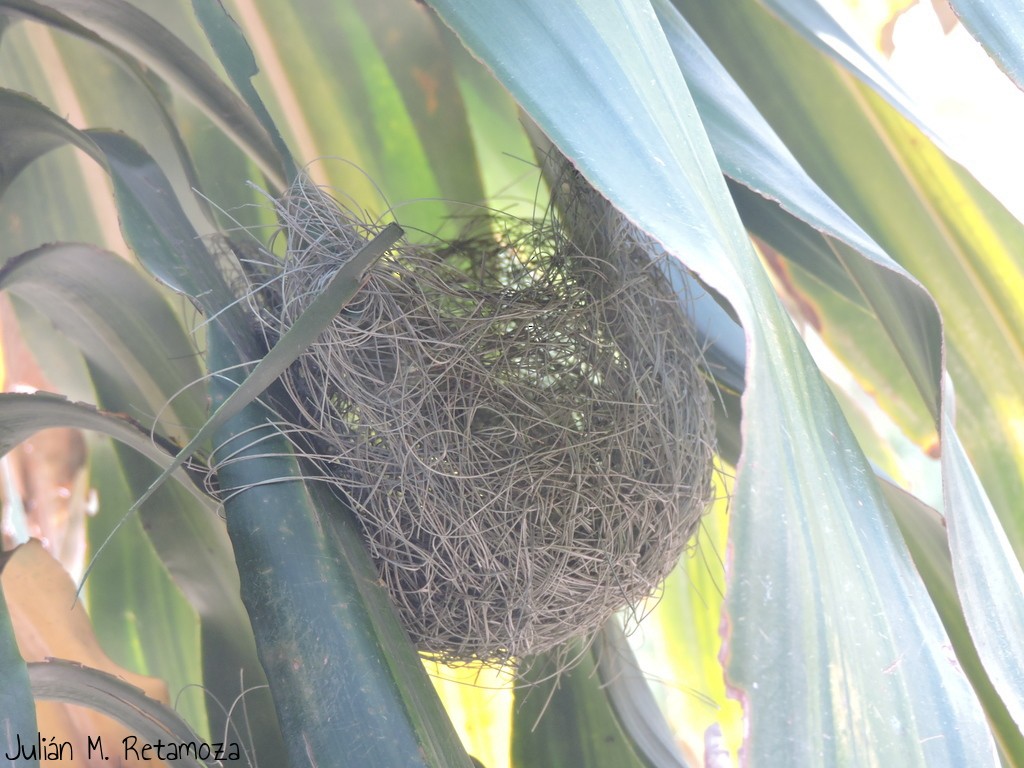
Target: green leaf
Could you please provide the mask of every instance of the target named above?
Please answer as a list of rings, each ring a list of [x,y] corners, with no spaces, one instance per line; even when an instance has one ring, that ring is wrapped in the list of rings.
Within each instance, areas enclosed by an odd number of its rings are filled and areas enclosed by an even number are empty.
[[[0,93],[0,106],[4,119],[0,125],[0,146],[3,152],[0,167],[0,197],[4,194],[14,179],[31,163],[52,150],[69,143],[74,145],[78,140],[78,134],[71,125],[57,121],[49,121],[43,130],[40,124],[39,113],[44,107],[27,95],[19,94],[3,89]]]
[[[260,0],[233,8],[234,16],[252,41],[257,62],[274,87],[262,95],[300,163],[311,163],[308,172],[317,180],[331,185],[339,196],[379,216],[383,207],[397,206],[400,222],[411,233],[459,232],[460,222],[446,219],[466,216],[468,203],[478,203],[483,195],[473,143],[469,139],[464,106],[450,67],[444,64],[442,40],[431,30],[435,23],[421,3],[410,0],[392,0],[381,7],[366,0],[341,0],[317,5],[317,23],[310,23],[308,9],[271,0]],[[395,38],[407,40],[398,57],[383,55]],[[423,34],[413,42],[407,36],[414,32]],[[301,39],[300,45],[282,43]]]
[[[620,726],[631,742],[634,749],[650,766],[686,766],[686,762],[639,666],[621,626],[613,620],[607,623],[596,639],[594,650],[601,693],[605,695]]]
[[[0,679],[3,683],[0,687],[0,746],[3,750],[0,760],[0,765],[21,768],[38,766],[38,761],[26,761],[18,759],[6,759],[6,755],[17,754],[16,741],[19,736],[25,742],[37,733],[35,707],[26,666],[18,650],[5,598],[0,589]],[[0,558],[0,570],[4,559]]]
[[[297,172],[295,161],[252,82],[259,70],[247,41],[235,22],[230,17],[219,0],[193,0],[192,4],[195,14],[222,64],[251,111],[271,139],[284,170],[285,179],[289,184]],[[285,185],[278,180],[278,187],[283,189]]]
[[[516,679],[512,751],[512,764],[519,766],[544,766],[552,768],[573,768],[584,765],[590,768],[642,768],[648,765],[672,765],[672,763],[648,763],[642,760],[623,731],[602,688],[592,651],[576,642],[557,652],[543,654],[520,662]],[[578,663],[568,671],[562,671],[566,658],[578,658]]]
[[[168,446],[161,447],[140,425],[124,415],[104,413],[87,404],[70,402],[61,395],[39,392],[32,394],[0,393],[0,455],[5,454],[40,430],[55,427],[68,427],[98,431],[111,436],[130,446],[160,466],[168,462]],[[173,474],[176,479],[200,498],[206,499],[195,483],[182,469]]]
[[[676,3],[817,184],[861,226],[893,258],[922,282],[936,301],[944,322],[946,363],[957,388],[958,412],[957,428],[1016,552],[1024,552],[1024,519],[1013,513],[1024,490],[1021,469],[1024,464],[1014,426],[1020,410],[997,393],[1012,391],[1024,375],[1024,362],[1019,343],[1024,322],[1020,257],[1024,250],[1024,228],[965,172],[948,159],[880,97],[862,87],[755,3],[742,0],[727,4]],[[747,43],[735,46],[737,34]]]
[[[40,313],[49,317],[58,331],[73,341],[110,380],[129,378],[143,399],[105,405],[133,413],[137,419],[149,418],[167,407],[163,422],[180,434],[180,427],[201,421],[206,410],[200,392],[194,388],[178,394],[178,390],[200,379],[200,369],[195,360],[194,348],[162,294],[137,269],[115,254],[84,244],[62,243],[43,246],[9,260],[0,271],[0,290],[7,290],[33,305]]]
[[[925,141],[921,134],[877,97],[851,86],[827,67],[816,66],[791,35],[768,23],[755,21],[756,13],[751,9],[747,39],[760,41],[745,48],[752,58],[746,62],[723,37],[721,49],[731,55],[734,73],[744,78],[748,93],[756,94],[771,81],[774,100],[763,103],[780,131],[785,131],[811,168],[853,210],[858,210],[901,260],[914,266],[938,297],[947,324],[951,373],[959,385],[959,423],[996,505],[988,500],[950,423],[944,422],[942,460],[950,542],[957,552],[954,570],[968,625],[992,683],[1005,700],[985,702],[988,709],[1008,708],[1020,725],[1020,671],[1013,648],[1006,645],[1020,617],[1022,582],[1019,562],[1007,548],[1007,533],[1020,552],[1022,537],[1021,518],[1016,512],[1021,462],[1012,425],[1020,409],[997,396],[1022,375],[1018,330],[1023,327],[1019,255],[1024,231],[982,188]],[[735,5],[728,20],[718,22],[731,38],[740,25]],[[827,92],[833,105],[826,116],[815,104]],[[992,518],[993,506],[1000,511],[1003,528]],[[807,128],[816,121],[823,126],[819,134]],[[777,83],[791,83],[784,95]],[[958,649],[971,654],[960,640]],[[774,71],[765,62],[776,62]]]
[[[109,172],[113,183],[123,232],[126,240],[149,272],[174,290],[194,298],[207,314],[226,326],[239,346],[255,357],[256,349],[243,329],[247,327],[247,319],[229,287],[225,276],[191,225],[165,175],[144,149],[126,136],[108,131],[79,131],[32,98],[6,89],[0,89],[0,113],[15,115],[17,136],[33,132],[54,138],[50,146],[57,146],[57,139],[83,150]]]
[[[172,289],[193,299],[207,316],[207,322],[220,324],[250,359],[255,359],[259,349],[248,332],[248,317],[228,283],[223,264],[217,261],[199,237],[185,215],[166,176],[144,149],[127,137],[113,132],[92,130],[82,134],[102,152],[113,182],[124,237],[144,267],[156,278]]]
[[[832,246],[827,262],[844,275],[835,281],[847,284],[849,295],[862,295],[889,332],[933,418],[937,418],[939,407],[938,383],[941,378],[942,328],[935,305],[919,283],[874,243],[810,178],[685,20],[666,0],[654,2],[667,38],[694,92],[694,98],[723,172],[770,200],[777,201],[783,210],[827,236],[850,246],[846,249]],[[819,257],[828,254],[818,249],[814,254]],[[774,225],[765,234],[770,239]]]
[[[169,487],[139,514],[148,538],[176,584],[200,616],[204,688],[226,708],[231,706],[241,687],[257,686],[265,682],[256,654],[248,619],[238,597],[238,579],[226,533],[210,506],[209,500],[180,469],[175,476],[185,485],[181,491]],[[122,452],[118,455],[119,467],[94,466],[95,483],[104,490],[104,509],[123,509],[149,485],[146,479],[171,460],[175,446],[155,444],[148,432],[126,417],[109,413],[47,393],[23,394],[0,394],[0,455],[40,430],[60,426],[97,431],[115,438],[152,462],[148,467]],[[112,596],[142,585],[146,588],[140,621],[158,598],[159,579],[151,585],[150,564],[136,551],[149,545],[132,537],[142,533],[129,526],[106,556],[90,582],[92,591],[106,596],[93,613],[113,610],[110,621],[96,623],[100,634],[109,643],[124,641],[114,634],[118,625],[112,618],[121,615],[133,596],[117,602]],[[253,737],[259,753],[267,760],[279,753],[274,718],[260,706],[260,696],[251,694],[246,699],[247,718],[256,730]],[[226,715],[215,707],[209,715],[216,735],[225,728]],[[133,558],[135,578],[130,585],[124,583],[124,557]],[[185,625],[172,632],[167,628],[166,641],[179,637],[172,649],[180,647]],[[112,486],[111,472],[122,471],[128,488]],[[152,657],[160,643],[147,643],[143,650]],[[194,684],[197,679],[184,679],[181,684]],[[155,628],[144,625],[144,632]],[[123,495],[129,488],[133,496]],[[111,566],[115,572],[104,574]]]
[[[951,418],[944,418],[942,438],[942,462],[946,478],[944,502],[953,570],[965,617],[979,655],[991,681],[1019,728],[1024,729],[1024,572],[974,471],[954,430]]]
[[[764,6],[772,11],[790,28],[800,34],[819,50],[849,70],[887,100],[898,111],[914,123],[933,140],[938,140],[930,131],[926,121],[921,119],[913,102],[887,70],[885,64],[874,51],[866,49],[848,32],[851,25],[846,25],[835,15],[846,10],[840,6],[827,7],[818,0],[761,0]]]
[[[199,106],[220,129],[233,138],[248,155],[256,160],[273,184],[283,188],[285,182],[281,169],[281,160],[262,127],[248,108],[220,79],[198,55],[150,16],[124,0],[0,0],[0,12],[45,23],[105,47],[132,66],[138,61],[176,87]]]
[[[92,570],[83,594],[97,639],[107,654],[121,666],[165,681],[178,710],[198,730],[207,734],[209,725],[220,725],[219,719],[209,719],[206,693],[200,686],[204,683],[200,641],[201,627],[197,613],[165,567],[145,527],[145,522],[141,515],[124,526]],[[133,471],[141,471],[144,478],[156,473],[152,463],[129,448],[121,448],[109,440],[89,440],[89,486],[98,501],[97,513],[85,521],[87,542],[91,549],[105,538],[131,500],[132,486],[128,479]],[[169,494],[151,504],[149,512],[180,532],[181,549],[198,548],[198,542],[188,541],[184,534],[191,532],[188,510],[196,501],[171,483]],[[213,511],[200,505],[199,512],[213,518]]]
[[[225,511],[242,582],[242,591],[288,745],[291,764],[355,765],[470,765],[416,654],[367,555],[358,524],[324,486],[302,482],[304,472],[262,406],[254,402],[219,429],[217,454],[230,458],[217,467],[222,491],[226,494]],[[213,369],[229,369],[234,356],[212,328],[209,364]],[[215,405],[224,401],[237,386],[225,375],[212,380]]]
[[[950,0],[950,5],[966,28],[985,48],[1000,67],[1020,89],[1024,89],[1024,30],[1020,22],[1020,9],[1019,4],[1005,0],[985,0],[985,2],[966,2],[962,0]]]
[[[848,258],[859,258],[856,252],[843,242],[825,235],[786,211],[776,203],[733,181],[729,186],[734,200],[748,230],[757,240],[775,277],[779,291],[788,298],[796,322],[805,324],[816,332],[903,432],[924,450],[936,445],[938,432],[934,414],[935,399],[924,400],[909,371],[904,356],[894,343],[893,336],[900,335],[906,348],[907,334],[905,330],[890,334],[862,290],[870,288],[870,283],[856,283],[837,255],[840,250]],[[918,304],[924,313],[913,318],[915,334],[923,339],[929,330],[936,331],[937,313],[927,300],[904,305],[892,305],[888,316],[891,323],[894,313],[911,314],[906,310]],[[929,363],[941,359],[941,347],[933,347],[927,355],[911,351],[912,360]],[[873,297],[876,303],[885,301],[885,291]],[[915,285],[905,285],[906,293],[913,294]],[[917,299],[924,298],[918,288]]]
[[[165,705],[148,697],[140,690],[111,674],[71,662],[57,659],[29,664],[28,670],[33,692],[42,701],[56,701],[83,706],[102,713],[124,724],[136,738],[140,752],[143,744],[170,743],[176,744],[202,741],[176,713]],[[203,768],[203,764],[185,754],[173,762],[196,768]],[[113,754],[113,745],[104,745]]]
[[[968,675],[984,706],[1006,765],[1024,765],[1024,736],[1011,716],[988,676],[970,636],[954,577],[945,520],[936,511],[908,493],[888,482],[883,482],[882,486],[913,555],[914,561],[925,582],[956,649],[956,660]]]
[[[652,11],[632,4],[582,2],[570,7],[540,2],[463,4],[441,0],[433,3],[467,46],[492,69],[554,142],[626,216],[658,239],[732,303],[748,334],[749,354],[744,406],[745,434],[734,499],[728,645],[730,679],[743,692],[750,722],[749,755],[763,764],[866,761],[898,752],[907,764],[950,765],[996,760],[990,733],[973,690],[945,658],[947,638],[866,463],[832,397],[791,326],[748,243],[679,70]]]
[[[483,203],[485,198],[467,117],[450,58],[446,53],[436,18],[424,8],[409,0],[357,0],[354,5],[366,25],[366,30],[391,78],[417,137],[423,145],[423,152],[434,176],[440,193],[451,201],[472,204]],[[379,141],[389,142],[390,127],[386,125],[387,115],[382,113],[377,119]],[[378,84],[367,79],[366,89],[370,94]]]
[[[181,690],[183,701],[205,700],[211,736],[229,736],[252,746],[261,759],[277,764],[284,760],[283,743],[247,614],[239,596],[239,583],[231,546],[219,512],[208,502],[201,504],[174,485],[167,485],[139,512],[138,519],[128,521],[97,562],[88,583],[98,634],[105,638],[116,625],[113,619],[136,604],[138,651],[149,659],[168,660],[184,645],[198,619],[197,657],[191,678],[169,678],[169,682],[203,687]],[[104,509],[116,513],[129,508],[159,471],[129,450],[115,444],[113,455],[94,445],[92,477],[105,507],[90,523],[90,540],[104,542],[117,520],[101,513]],[[159,599],[170,600],[149,582],[159,582],[165,571],[193,610],[192,617],[178,615],[168,627],[161,627],[160,619],[169,620],[172,612],[160,608]],[[157,575],[145,555],[153,551],[162,564]],[[123,578],[126,571],[135,575],[130,581]],[[108,459],[101,467],[95,462]]]

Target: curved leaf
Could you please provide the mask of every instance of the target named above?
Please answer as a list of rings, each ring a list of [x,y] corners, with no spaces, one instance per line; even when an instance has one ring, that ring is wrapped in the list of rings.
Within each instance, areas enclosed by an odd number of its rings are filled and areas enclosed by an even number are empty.
[[[1021,24],[1021,10],[1019,4],[1005,0],[985,0],[985,2],[966,2],[962,0],[949,0],[950,5],[960,20],[972,35],[981,43],[1006,74],[1019,88],[1024,89],[1024,28]]]
[[[867,465],[835,403],[781,308],[745,237],[689,95],[653,12],[635,4],[590,1],[570,7],[541,2],[464,4],[441,0],[433,4],[475,55],[485,61],[556,144],[627,217],[660,240],[732,303],[747,332],[749,345],[743,451],[736,484],[732,538],[732,578],[729,595],[729,672],[749,708],[749,755],[763,764],[866,761],[897,752],[911,764],[949,765],[996,760],[993,742],[974,692],[946,656],[948,640]],[[750,426],[771,423],[770,431]]]
[[[199,392],[193,389],[175,397],[178,389],[200,379],[200,369],[194,358],[194,349],[161,293],[136,268],[115,254],[84,244],[63,243],[43,246],[9,260],[0,271],[0,289],[9,291],[34,305],[40,313],[49,317],[58,331],[74,341],[87,357],[111,379],[130,378],[146,400],[119,405],[124,408],[132,407],[139,418],[161,411],[172,397],[165,420],[176,425],[198,423],[206,412]]]
[[[787,212],[826,235],[846,243],[855,253],[833,248],[828,259],[852,285],[848,291],[852,296],[863,295],[892,337],[933,417],[937,419],[940,398],[938,386],[942,373],[942,326],[936,307],[920,283],[890,257],[814,183],[682,16],[665,0],[654,2],[662,25],[691,87],[711,142],[724,173],[781,206]]]
[[[281,188],[285,185],[280,159],[262,127],[244,103],[220,79],[199,56],[150,16],[124,0],[0,0],[0,12],[48,24],[108,48],[116,55],[130,61],[137,60],[177,87],[202,108],[213,122],[236,141],[247,154],[255,159],[274,184]]]
[[[156,277],[174,290],[193,298],[216,321],[224,324],[239,346],[255,358],[256,349],[243,329],[247,329],[247,319],[238,305],[222,271],[198,236],[182,209],[166,176],[143,148],[126,136],[108,131],[79,131],[29,96],[0,88],[0,114],[17,116],[17,132],[22,133],[34,132],[53,138],[50,149],[64,141],[84,151],[108,171],[113,182],[123,234],[143,265]]]
[[[1024,765],[1024,735],[1013,719],[988,676],[972,640],[957,591],[945,521],[936,511],[908,493],[889,483],[883,481],[882,486],[911,550],[915,564],[922,575],[956,649],[958,662],[963,666],[985,707],[994,731],[1005,765]]]
[[[165,744],[204,743],[170,707],[149,697],[142,691],[112,674],[65,660],[52,659],[30,664],[28,670],[33,692],[39,699],[79,705],[104,714],[124,724],[135,739],[131,744],[137,744],[141,756],[143,744],[155,744],[159,741]],[[196,768],[203,768],[203,764],[184,754],[173,762]],[[115,755],[114,745],[106,744],[104,750],[94,753],[109,760],[106,750]],[[124,749],[127,758],[127,745],[117,745]],[[155,759],[150,756],[139,758],[146,760]]]
[[[1011,689],[1021,675],[1003,632],[1009,628],[986,617],[998,614],[1011,625],[1018,620],[1021,580],[1017,559],[1004,552],[1005,536],[1019,553],[1024,545],[1024,527],[1017,511],[1021,487],[1021,457],[1015,433],[1020,406],[999,394],[1015,389],[1024,372],[1020,347],[1022,267],[1020,257],[1024,229],[961,169],[950,162],[876,95],[868,93],[826,67],[792,33],[771,22],[755,5],[734,3],[721,15],[722,6],[687,3],[692,20],[700,19],[705,39],[716,43],[735,75],[814,174],[837,200],[858,216],[901,262],[916,270],[939,301],[945,320],[950,371],[958,387],[958,426],[985,480],[988,500],[949,423],[942,422],[944,485],[951,547],[957,546],[957,585],[971,632],[990,677],[1007,699],[987,706],[1009,706],[1019,720],[1019,695]],[[738,32],[749,42],[741,52],[731,43]],[[1003,530],[989,518],[993,507],[999,512]],[[764,87],[772,87],[772,100],[758,99]],[[985,563],[984,575],[976,573],[969,564]],[[832,108],[826,112],[818,107],[826,95]]]
[[[41,131],[39,112],[46,108],[26,95],[0,89],[0,111],[5,116],[0,125],[0,145],[2,152],[0,159],[0,197],[7,190],[11,183],[29,164],[50,151],[66,144],[76,144],[79,138],[74,128],[65,122],[52,121]]]
[[[193,493],[191,498],[177,493],[175,488],[164,489],[169,494],[141,512],[147,533],[162,561],[201,619],[205,687],[225,706],[230,706],[243,683],[254,687],[262,682],[262,671],[256,659],[249,622],[238,598],[238,583],[225,530],[210,508],[209,498],[201,491],[202,475],[193,481],[180,469],[175,476]],[[65,426],[101,432],[134,449],[150,461],[140,463],[125,454],[120,456],[131,491],[139,495],[148,486],[146,479],[171,460],[175,446],[155,444],[149,433],[127,417],[100,411],[89,405],[69,402],[63,397],[45,393],[26,394],[0,393],[0,455],[42,429]],[[263,726],[254,739],[267,760],[275,755],[274,736],[276,723]],[[268,716],[251,696],[247,703],[250,720],[257,725]],[[216,724],[224,722],[223,715],[214,710],[210,720]],[[114,496],[104,498],[112,503]]]
[[[931,130],[927,122],[921,119],[917,108],[895,79],[890,74],[875,52],[862,47],[836,15],[844,10],[841,6],[826,7],[820,0],[759,0],[789,27],[803,36],[820,51],[848,69],[887,100],[890,104],[934,141],[938,142],[939,138]]]
[[[61,395],[38,392],[33,394],[0,393],[0,455],[5,454],[17,445],[40,430],[56,427],[71,427],[102,432],[130,446],[160,467],[168,462],[168,447],[160,447],[149,434],[127,416],[105,413],[87,404],[70,402]],[[178,470],[173,476],[204,501],[206,496],[184,470]]]
[[[687,764],[639,666],[621,626],[614,621],[608,621],[597,637],[594,651],[601,690],[607,698],[623,731],[629,736],[636,751],[644,757],[649,765],[659,767],[685,767]]]
[[[82,134],[103,153],[103,160],[111,175],[125,239],[146,269],[169,287],[193,299],[203,310],[210,322],[219,323],[241,348],[255,359],[258,348],[252,343],[246,315],[229,285],[221,264],[214,258],[189,222],[163,172],[143,148],[126,136],[112,132],[92,130]]]

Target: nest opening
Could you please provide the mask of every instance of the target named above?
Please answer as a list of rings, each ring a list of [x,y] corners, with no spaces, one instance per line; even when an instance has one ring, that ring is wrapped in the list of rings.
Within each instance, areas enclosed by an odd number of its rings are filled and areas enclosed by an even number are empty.
[[[713,439],[710,394],[699,367],[701,350],[668,273],[678,266],[611,208],[570,168],[555,188],[554,212],[532,222],[494,214],[475,235],[432,247],[405,243],[374,265],[362,290],[283,377],[291,407],[326,479],[335,484],[360,519],[372,557],[417,648],[445,662],[505,663],[594,634],[615,611],[642,603],[676,564],[711,499]],[[288,247],[277,272],[263,282],[258,313],[271,339],[284,333],[333,276],[378,230],[302,175],[276,204]]]

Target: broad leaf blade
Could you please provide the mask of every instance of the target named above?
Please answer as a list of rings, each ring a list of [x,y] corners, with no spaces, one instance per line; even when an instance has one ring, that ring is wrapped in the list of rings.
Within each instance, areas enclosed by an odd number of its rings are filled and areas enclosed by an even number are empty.
[[[882,99],[864,89],[756,3],[743,0],[727,4],[703,4],[679,0],[676,4],[819,186],[891,256],[925,285],[943,314],[947,367],[957,387],[959,406],[957,429],[981,476],[987,492],[1018,554],[1024,550],[1024,526],[1019,515],[1012,514],[1024,490],[1020,467],[1024,462],[1013,427],[1020,408],[997,393],[1014,391],[1024,375],[1024,362],[1019,341],[1024,322],[1020,254],[1024,252],[1024,227]],[[746,41],[742,47],[733,44],[738,34]]]
[[[964,668],[984,705],[1005,765],[1024,765],[1024,737],[989,678],[972,640],[957,591],[945,521],[937,512],[906,492],[884,481],[882,486],[910,548],[916,565],[922,576],[954,644],[958,663]]]
[[[1015,632],[1000,622],[1017,623],[1022,579],[1016,558],[1004,551],[1006,536],[1019,554],[1024,543],[1019,507],[1021,457],[1013,425],[1019,416],[1019,404],[998,394],[1013,390],[1024,374],[1019,339],[1024,317],[1021,313],[1021,226],[966,173],[943,157],[918,131],[879,98],[826,67],[812,63],[816,57],[799,40],[750,5],[732,4],[726,13],[688,3],[693,20],[700,20],[706,40],[714,41],[747,91],[757,99],[765,86],[773,88],[773,98],[761,103],[775,126],[832,195],[860,218],[901,262],[916,270],[937,298],[946,322],[950,371],[958,386],[958,424],[993,501],[987,499],[950,424],[943,424],[943,465],[951,547],[957,547],[957,584],[969,626],[989,675],[1006,700],[985,702],[989,708],[1009,707],[1019,721],[1019,670],[1014,651],[1005,645]],[[730,43],[738,29],[750,43],[741,52]],[[816,106],[827,93],[832,107],[826,114]],[[989,517],[994,505],[1006,533]]]
[[[135,251],[141,262],[155,277],[174,290],[193,298],[208,314],[225,325],[239,346],[255,357],[256,349],[243,330],[248,325],[222,270],[208,251],[185,214],[170,182],[149,154],[133,140],[115,132],[94,130],[85,132],[79,131],[29,96],[0,88],[0,112],[17,115],[16,129],[18,136],[34,132],[54,139],[48,146],[58,146],[58,140],[83,150],[104,168],[112,179],[125,240]]]
[[[752,253],[668,46],[652,13],[631,4],[583,2],[569,8],[535,1],[500,7],[487,1],[467,6],[446,0],[433,3],[470,49],[490,66],[554,142],[627,216],[677,254],[732,302],[748,333],[749,349],[743,454],[736,485],[732,554],[730,674],[745,694],[751,723],[749,754],[763,764],[868,760],[897,752],[920,765],[959,765],[967,761],[995,761],[993,744],[976,697],[961,674],[947,663],[944,647],[949,643],[860,451]],[[758,423],[775,425],[771,430],[752,428]]]

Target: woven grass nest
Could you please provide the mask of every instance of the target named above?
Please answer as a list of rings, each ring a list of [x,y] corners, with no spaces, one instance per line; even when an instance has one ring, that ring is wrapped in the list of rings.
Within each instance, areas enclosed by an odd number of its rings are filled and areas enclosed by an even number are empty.
[[[701,352],[677,294],[666,277],[668,258],[652,259],[653,243],[627,223],[568,166],[554,186],[552,210],[538,222],[493,215],[474,227],[486,233],[435,246],[401,245],[376,264],[361,291],[285,376],[285,385],[320,467],[347,499],[362,523],[370,553],[419,651],[449,663],[480,661],[503,664],[594,633],[615,611],[644,602],[678,561],[711,498],[713,438],[709,390],[698,369]],[[261,317],[272,337],[285,332],[341,265],[379,231],[302,175],[276,205],[288,246],[279,272],[263,291]]]

